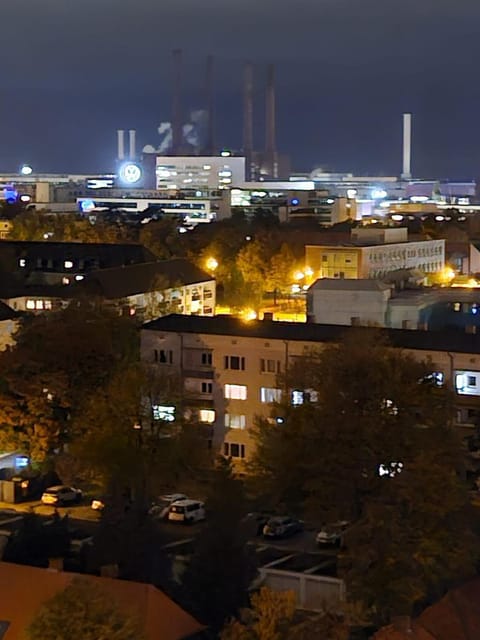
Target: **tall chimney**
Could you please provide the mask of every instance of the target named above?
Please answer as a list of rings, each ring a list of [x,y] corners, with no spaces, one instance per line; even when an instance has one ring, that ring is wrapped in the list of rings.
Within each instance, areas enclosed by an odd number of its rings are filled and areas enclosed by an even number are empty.
[[[273,64],[269,64],[267,70],[266,104],[266,153],[269,170],[271,177],[276,178],[278,177],[278,170],[276,156],[276,131],[275,118],[276,114],[275,105],[275,69]]]
[[[129,159],[133,161],[134,159],[135,161],[136,153],[136,131],[131,129],[129,131]]]
[[[244,73],[244,100],[243,145],[243,151],[245,156],[246,166],[246,180],[249,181],[253,179],[253,172],[252,168],[253,160],[253,68],[252,63],[249,62],[245,64]]]
[[[173,93],[172,116],[172,151],[173,155],[178,155],[182,146],[182,114],[181,101],[182,79],[182,52],[179,48],[172,51],[173,57],[173,71],[174,75],[173,82]]]
[[[215,150],[215,115],[214,92],[214,60],[213,56],[209,55],[206,62],[206,102],[208,122],[207,125],[207,130],[206,151],[208,155],[213,155]]]
[[[117,130],[117,159],[120,160],[124,160],[125,156],[124,134],[124,130]]]
[[[403,158],[402,179],[411,179],[411,133],[412,113],[403,113]]]

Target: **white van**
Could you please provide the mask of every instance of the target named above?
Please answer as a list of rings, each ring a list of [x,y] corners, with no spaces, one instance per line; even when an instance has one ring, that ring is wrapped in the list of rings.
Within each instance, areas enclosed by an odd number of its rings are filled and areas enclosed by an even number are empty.
[[[204,520],[206,516],[205,511],[204,503],[202,502],[189,499],[182,500],[178,500],[172,503],[168,512],[168,520],[174,522],[181,522],[188,524]]]

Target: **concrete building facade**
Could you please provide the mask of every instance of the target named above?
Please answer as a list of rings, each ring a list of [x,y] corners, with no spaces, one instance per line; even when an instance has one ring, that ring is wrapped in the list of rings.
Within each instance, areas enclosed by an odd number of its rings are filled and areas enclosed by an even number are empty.
[[[189,317],[170,315],[144,325],[141,338],[141,356],[143,361],[168,373],[179,375],[184,387],[186,404],[192,404],[198,420],[211,424],[214,447],[240,463],[250,458],[254,450],[252,431],[257,416],[262,416],[274,424],[282,421],[274,403],[286,399],[293,404],[303,403],[304,389],[286,388],[282,382],[282,375],[296,359],[327,343],[338,340],[350,329],[340,326],[276,322],[268,320],[246,323],[230,316],[202,317]],[[456,392],[457,424],[468,433],[477,426],[480,414],[480,341],[477,336],[459,332],[438,332],[390,330],[388,336],[392,344],[419,359],[432,361],[432,373],[442,383],[449,385]],[[370,331],[370,328],[357,328],[356,331]]]

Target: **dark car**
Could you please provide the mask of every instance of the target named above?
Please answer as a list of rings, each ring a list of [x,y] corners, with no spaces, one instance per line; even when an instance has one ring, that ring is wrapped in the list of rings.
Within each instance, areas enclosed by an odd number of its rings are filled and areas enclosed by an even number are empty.
[[[278,516],[276,517],[270,518],[263,528],[263,536],[267,538],[286,538],[294,535],[304,530],[304,523],[297,519],[286,516]]]
[[[272,517],[272,513],[262,512],[249,512],[245,517],[243,521],[245,525],[248,535],[254,536],[258,536],[262,535],[264,527],[267,523]]]

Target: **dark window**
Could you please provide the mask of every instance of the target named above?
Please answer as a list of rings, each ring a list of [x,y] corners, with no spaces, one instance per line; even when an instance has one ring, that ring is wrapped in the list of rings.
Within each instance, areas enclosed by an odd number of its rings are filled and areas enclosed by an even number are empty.
[[[0,620],[0,640],[3,638],[7,631],[10,625],[10,621]]]
[[[166,364],[172,364],[173,362],[173,351],[171,350],[166,350],[160,349],[162,350],[155,350],[154,353],[154,361],[159,363]]]
[[[476,377],[474,376],[468,376],[468,386],[476,386]]]
[[[212,365],[212,353],[210,352],[203,352],[201,355],[201,361],[202,365],[206,365],[208,366]]]
[[[211,394],[212,392],[213,386],[211,382],[203,382],[202,381],[201,386],[202,393],[206,393]]]
[[[224,368],[234,370],[245,370],[245,358],[237,356],[225,356],[224,361]]]

